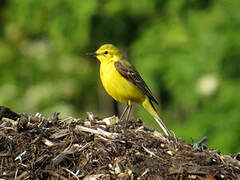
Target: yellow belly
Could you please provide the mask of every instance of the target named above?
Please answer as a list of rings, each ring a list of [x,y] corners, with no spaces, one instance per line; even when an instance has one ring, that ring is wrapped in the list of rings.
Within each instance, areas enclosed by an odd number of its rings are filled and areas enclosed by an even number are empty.
[[[114,65],[114,63],[101,63],[100,68],[100,77],[103,85],[108,94],[114,98],[116,100],[121,102],[125,102],[132,101],[137,103],[140,104],[145,100],[145,96],[137,87],[120,75],[120,74],[116,69]]]

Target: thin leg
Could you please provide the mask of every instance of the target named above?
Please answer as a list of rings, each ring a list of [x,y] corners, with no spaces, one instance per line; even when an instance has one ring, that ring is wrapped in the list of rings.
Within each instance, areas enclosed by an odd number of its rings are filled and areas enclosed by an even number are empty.
[[[128,122],[130,114],[132,108],[132,104],[130,103],[127,105],[129,106],[127,114],[127,118],[126,119]]]
[[[129,107],[128,103],[124,110],[120,118],[120,122],[122,120],[126,113],[129,108]]]

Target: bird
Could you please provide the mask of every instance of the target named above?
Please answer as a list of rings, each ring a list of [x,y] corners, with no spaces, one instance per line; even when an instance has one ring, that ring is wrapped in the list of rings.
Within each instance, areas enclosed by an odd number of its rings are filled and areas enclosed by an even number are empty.
[[[96,51],[91,53],[87,53],[87,55],[95,56],[100,62],[100,78],[104,88],[109,95],[115,100],[124,103],[128,103],[122,114],[120,120],[126,115],[127,121],[132,108],[132,102],[136,103],[140,105],[151,114],[167,136],[171,136],[169,131],[159,116],[153,104],[154,103],[158,105],[159,104],[156,98],[153,96],[151,91],[134,66],[129,63],[124,57],[123,55],[117,47],[111,44],[105,44],[100,46]]]

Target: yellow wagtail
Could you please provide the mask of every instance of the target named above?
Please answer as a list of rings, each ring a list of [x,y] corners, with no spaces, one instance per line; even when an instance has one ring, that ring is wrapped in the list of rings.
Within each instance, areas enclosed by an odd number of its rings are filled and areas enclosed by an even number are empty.
[[[123,57],[122,53],[114,45],[110,44],[105,44],[100,47],[96,52],[92,53],[88,53],[88,55],[92,55],[96,57],[100,62],[100,77],[103,85],[108,94],[113,97],[117,101],[123,102],[127,103],[127,106],[122,114],[120,119],[124,118],[126,111],[128,120],[132,106],[132,102],[139,104],[147,110],[154,118],[160,126],[166,135],[169,136],[170,134],[168,130],[157,113],[153,105],[153,102],[159,104],[152,94],[150,90],[144,81],[134,67],[127,61]]]

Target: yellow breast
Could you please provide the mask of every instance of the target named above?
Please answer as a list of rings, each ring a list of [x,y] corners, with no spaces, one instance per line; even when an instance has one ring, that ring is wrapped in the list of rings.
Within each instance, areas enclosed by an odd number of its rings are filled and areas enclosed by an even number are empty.
[[[145,97],[145,95],[134,85],[123,77],[121,75],[116,69],[113,62],[112,61],[110,62],[105,62],[101,63],[100,68],[100,77],[103,85],[108,94],[114,98],[116,100],[122,102],[128,102],[129,100],[140,104],[144,101]]]

